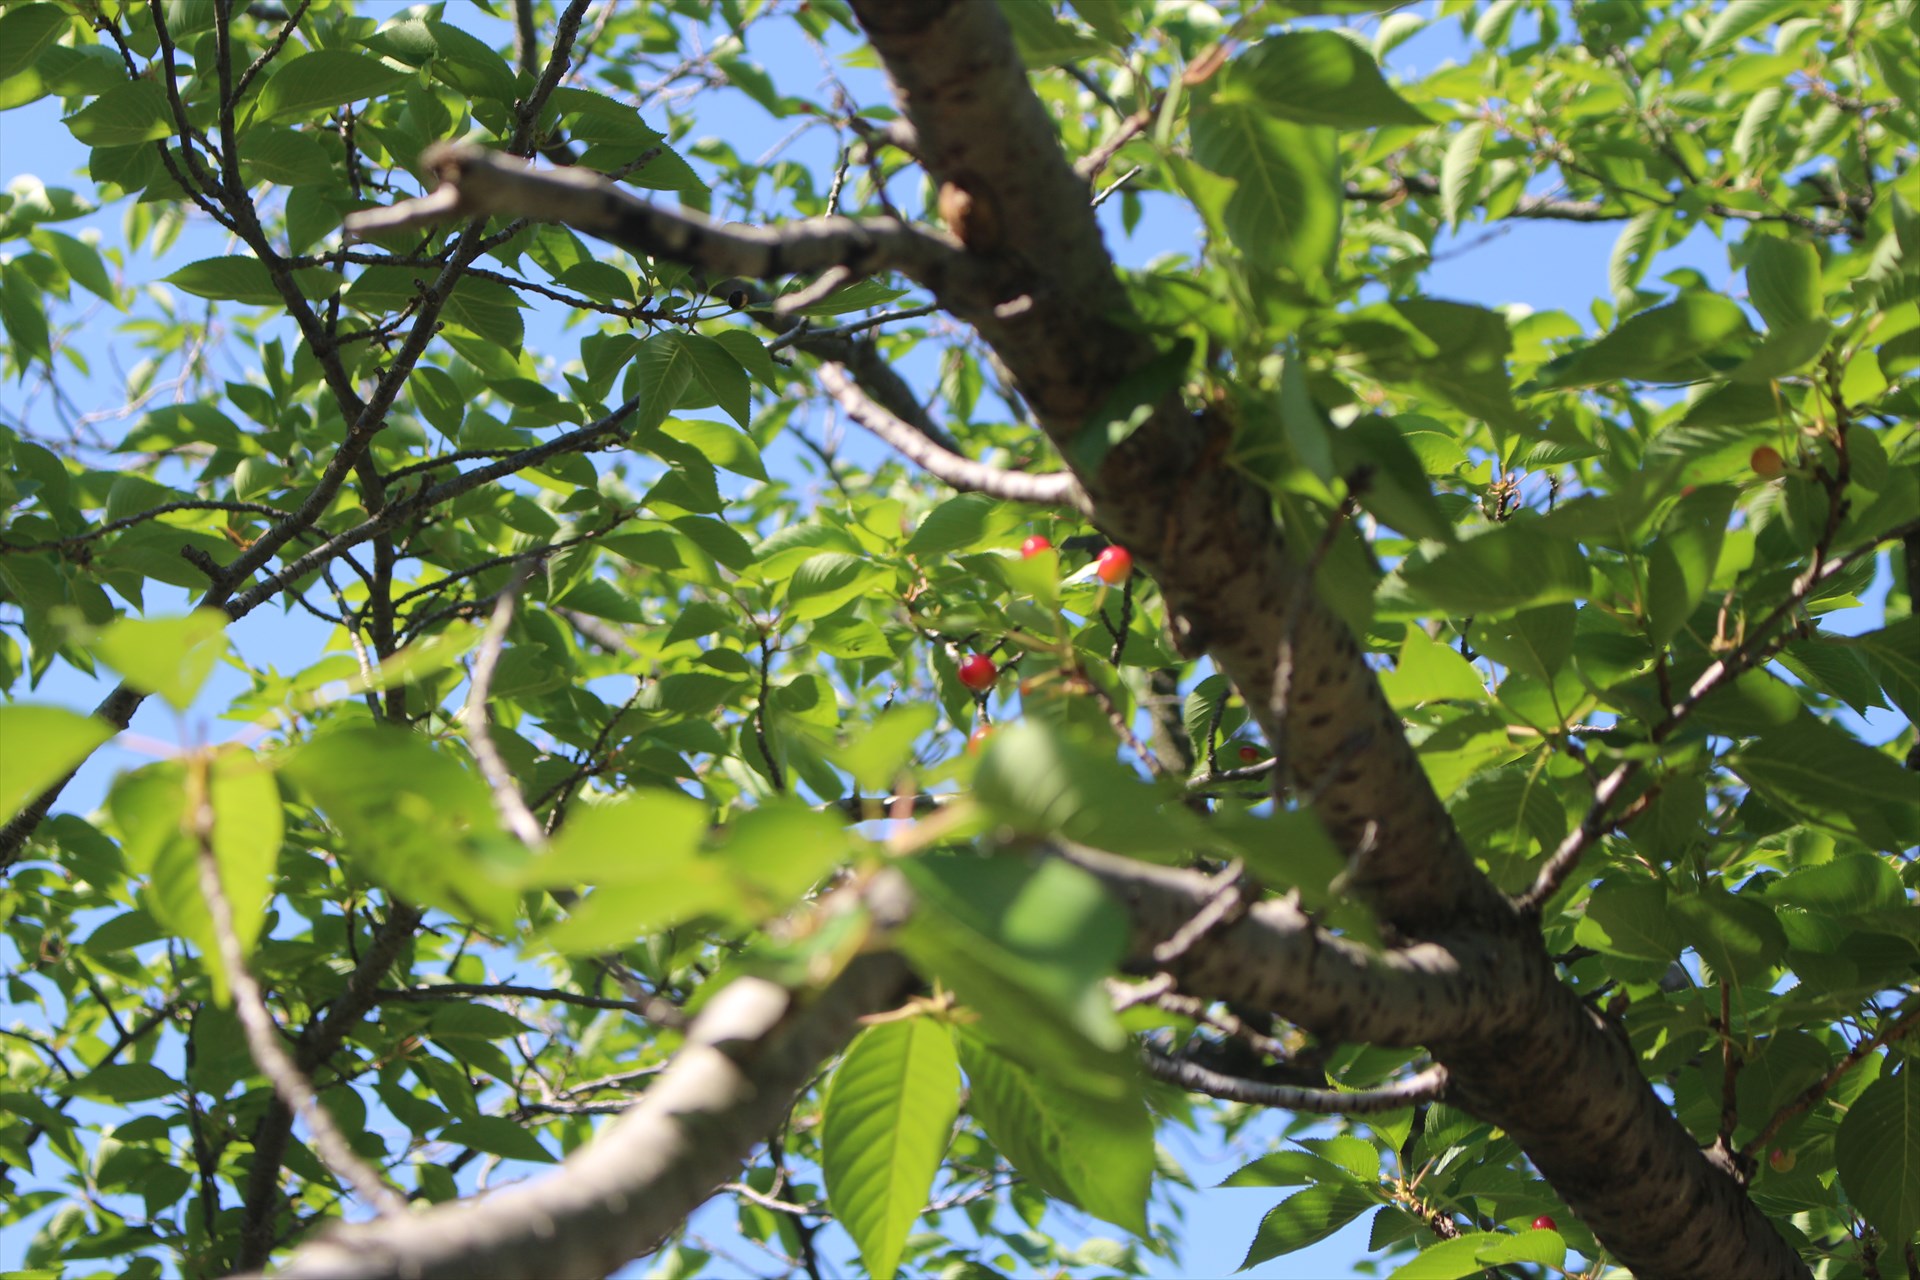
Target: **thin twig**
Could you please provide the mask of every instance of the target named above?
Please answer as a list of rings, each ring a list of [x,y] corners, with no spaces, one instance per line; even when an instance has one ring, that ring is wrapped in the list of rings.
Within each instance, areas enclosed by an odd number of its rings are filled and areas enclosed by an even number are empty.
[[[505,827],[529,849],[539,851],[546,847],[546,832],[525,803],[489,732],[487,705],[490,688],[517,600],[531,570],[532,564],[523,567],[500,594],[484,632],[470,674],[469,692],[462,716],[464,734],[493,796],[495,807]]]

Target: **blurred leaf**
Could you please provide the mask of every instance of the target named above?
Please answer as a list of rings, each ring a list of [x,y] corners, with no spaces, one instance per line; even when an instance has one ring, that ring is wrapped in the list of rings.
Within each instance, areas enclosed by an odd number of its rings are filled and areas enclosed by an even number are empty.
[[[1133,1087],[1134,1066],[1102,983],[1120,959],[1126,940],[1126,921],[1094,877],[1055,858],[1034,865],[1021,857],[924,856],[901,864],[920,901],[900,936],[900,947],[923,973],[947,983],[980,1018],[982,1030],[1002,1052],[1075,1092],[1109,1100],[1126,1097]]]
[[[1453,615],[1482,615],[1583,598],[1590,591],[1590,571],[1578,544],[1542,535],[1532,521],[1517,518],[1448,547],[1429,560],[1402,570],[1409,589]]]
[[[402,78],[400,73],[365,55],[342,49],[318,49],[272,67],[257,95],[257,120],[274,120],[306,115],[390,92]]]
[[[1735,365],[1747,355],[1754,332],[1738,304],[1717,295],[1688,292],[1670,304],[1639,313],[1592,344],[1550,361],[1535,378],[1540,389],[1588,386],[1624,380],[1652,382],[1689,382],[1711,375],[1712,369],[1704,358],[1717,359],[1723,368]]]
[[[92,642],[91,650],[140,690],[158,695],[177,711],[185,711],[228,649],[225,630],[230,619],[218,610],[200,610],[184,617],[143,619],[125,618],[113,623]]]
[[[0,811],[8,822],[38,794],[81,763],[97,747],[114,736],[114,728],[104,720],[56,707],[19,704],[0,706]]]
[[[1391,125],[1422,125],[1430,123],[1427,116],[1388,86],[1373,58],[1357,44],[1331,31],[1305,30],[1280,34],[1258,43],[1237,55],[1227,66],[1224,93],[1248,95],[1273,114],[1305,123],[1343,128],[1367,128]]]

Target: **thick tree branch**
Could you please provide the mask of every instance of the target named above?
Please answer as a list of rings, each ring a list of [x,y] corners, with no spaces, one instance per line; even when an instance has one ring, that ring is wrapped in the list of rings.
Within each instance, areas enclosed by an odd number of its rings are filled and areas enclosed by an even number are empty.
[[[957,490],[983,493],[996,498],[1047,505],[1068,505],[1084,509],[1084,498],[1074,477],[1066,472],[1034,474],[1004,470],[971,460],[944,448],[867,397],[838,364],[826,363],[819,368],[820,381],[848,416],[935,477]]]
[[[796,1093],[811,1079],[819,1063],[851,1038],[860,1017],[890,1009],[908,990],[908,971],[891,955],[859,958],[827,988],[809,999],[758,977],[740,978],[713,999],[691,1028],[686,1045],[629,1112],[547,1178],[476,1200],[454,1202],[410,1217],[342,1227],[298,1251],[275,1276],[357,1280],[464,1280],[482,1274],[493,1280],[539,1280],[558,1275],[603,1275],[654,1248],[735,1173],[744,1155],[782,1123]]]
[[[1427,939],[1465,973],[1484,963],[1500,974],[1485,1002],[1525,1011],[1520,1020],[1467,1021],[1435,1034],[1428,1047],[1451,1074],[1450,1098],[1507,1130],[1614,1254],[1640,1276],[1805,1275],[1804,1265],[1726,1171],[1710,1163],[1642,1076],[1632,1049],[1561,984],[1528,922],[1476,867],[1349,630],[1316,595],[1292,608],[1302,562],[1277,529],[1268,493],[1225,463],[1233,429],[1210,413],[1192,414],[1171,389],[1127,438],[1104,452],[1074,445],[1091,416],[1158,354],[1132,316],[1080,178],[1060,153],[1055,125],[1031,87],[998,7],[955,0],[852,0],[890,78],[932,181],[963,191],[982,231],[961,238],[997,275],[987,295],[1026,303],[988,306],[934,291],[995,350],[1060,453],[1079,464],[1095,522],[1156,576],[1186,653],[1208,652],[1247,698],[1271,741],[1286,741],[1293,775],[1350,859],[1347,884],[1397,936]],[[1299,1000],[1313,1014],[1315,991],[1274,976],[1305,962],[1288,937],[1229,945],[1262,919],[1263,903],[1233,925],[1210,933],[1175,964],[1182,987],[1202,995],[1266,994],[1250,1002],[1292,1016]],[[1205,904],[1193,893],[1184,908],[1158,923],[1164,939]],[[1284,701],[1277,674],[1290,640],[1293,663]],[[1467,1012],[1480,1009],[1450,972],[1448,987]]]

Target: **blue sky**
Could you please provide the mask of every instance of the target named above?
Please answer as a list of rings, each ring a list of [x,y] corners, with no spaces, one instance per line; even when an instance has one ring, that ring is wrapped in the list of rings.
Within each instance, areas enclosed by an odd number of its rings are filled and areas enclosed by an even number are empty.
[[[1607,295],[1607,262],[1620,228],[1615,225],[1516,221],[1493,228],[1473,224],[1444,240],[1425,282],[1429,295],[1491,305],[1520,304],[1535,310],[1564,310],[1590,326],[1589,301]],[[218,674],[194,711],[179,717],[151,699],[119,742],[97,754],[60,807],[84,812],[99,802],[113,774],[186,744],[230,738],[238,726],[217,721],[214,712],[248,681],[237,670]],[[1162,1275],[1210,1276],[1232,1273],[1263,1214],[1282,1193],[1257,1190],[1222,1190],[1183,1197],[1187,1215],[1182,1266],[1159,1268]],[[57,102],[44,101],[0,116],[0,185],[24,174],[84,190],[86,182],[73,176],[85,157],[58,122]],[[330,630],[307,615],[263,608],[232,627],[233,644],[252,661],[295,671],[319,655]],[[738,93],[723,90],[700,98],[701,127],[692,135],[724,137],[742,156],[758,156],[784,139],[793,122],[772,120]],[[1164,252],[1191,248],[1196,229],[1173,201],[1150,197],[1146,215],[1131,236],[1121,228],[1116,201],[1105,206],[1110,245],[1121,262],[1137,266]],[[1184,1133],[1162,1135],[1191,1176],[1202,1185],[1217,1183],[1284,1127],[1286,1116],[1267,1116],[1248,1129],[1244,1151],[1197,1143]],[[1249,1274],[1271,1278],[1349,1275],[1364,1250],[1370,1215],[1317,1247],[1266,1264]],[[823,75],[817,54],[796,40],[766,40],[748,47],[786,91],[811,92]],[[1407,77],[1427,73],[1463,49],[1458,27],[1446,22],[1393,50],[1386,69]],[[1712,282],[1739,287],[1722,247],[1702,230],[1660,257],[1648,279],[1679,266],[1696,267]],[[31,699],[89,708],[112,686],[57,666]],[[227,250],[212,229],[200,224],[188,232],[163,263],[136,262],[142,278],[156,278],[187,262]],[[562,335],[559,314],[529,311],[528,346],[566,359],[578,335]],[[748,1259],[755,1255],[731,1230],[732,1206],[718,1203],[697,1214],[692,1227]],[[56,431],[43,399],[22,414],[23,386],[0,386],[0,421]],[[835,143],[829,130],[815,129],[790,142],[785,155],[816,170],[832,165]],[[769,469],[788,478],[803,476],[804,451],[784,439],[767,452]],[[82,339],[96,370],[111,370],[112,329],[105,322]],[[885,101],[876,73],[841,67],[838,72],[862,102]],[[86,381],[72,379],[83,406],[110,405],[122,399],[116,382],[106,376],[85,395]],[[116,206],[61,230],[96,227],[109,245],[119,240],[122,210]],[[454,5],[454,21],[505,42],[505,27]],[[0,1268],[15,1264],[27,1236],[18,1228],[0,1235]],[[881,455],[880,447],[853,433],[844,438],[848,457],[863,463]],[[1099,1225],[1060,1218],[1062,1236],[1107,1233]],[[1871,607],[1842,622],[1847,631],[1876,625],[1879,609]],[[831,1255],[846,1258],[844,1235],[823,1237]],[[18,1016],[0,1007],[0,1022]]]

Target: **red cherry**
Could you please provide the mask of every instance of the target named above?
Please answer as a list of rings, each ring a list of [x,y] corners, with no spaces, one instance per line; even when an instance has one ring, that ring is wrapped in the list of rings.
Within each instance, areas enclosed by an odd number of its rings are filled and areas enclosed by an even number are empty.
[[[992,687],[996,681],[999,671],[995,664],[984,655],[974,654],[969,656],[958,665],[958,677],[965,686],[977,693],[983,693]]]
[[[1797,1163],[1797,1157],[1793,1151],[1783,1148],[1774,1148],[1769,1155],[1769,1165],[1775,1171],[1781,1173],[1790,1172]]]
[[[1023,558],[1031,558],[1046,551],[1051,550],[1053,545],[1047,537],[1039,535],[1035,535],[1027,538],[1021,546],[1021,554]]]
[[[1750,467],[1755,474],[1763,478],[1772,478],[1781,474],[1785,469],[1784,461],[1780,453],[1770,445],[1761,445],[1754,449],[1750,456]]]
[[[1550,1231],[1557,1230],[1557,1224],[1551,1216],[1543,1214],[1535,1218],[1532,1223],[1533,1229]]]
[[[1125,582],[1132,572],[1132,557],[1125,548],[1115,545],[1108,547],[1099,554],[1096,561],[1096,574],[1101,580],[1109,585],[1119,585]]]
[[[992,732],[992,727],[982,723],[973,730],[967,742],[966,749],[967,754],[972,755],[978,754]]]
[[[1259,749],[1251,745],[1241,745],[1238,750],[1239,759],[1243,762],[1249,764],[1255,763],[1263,757]]]

